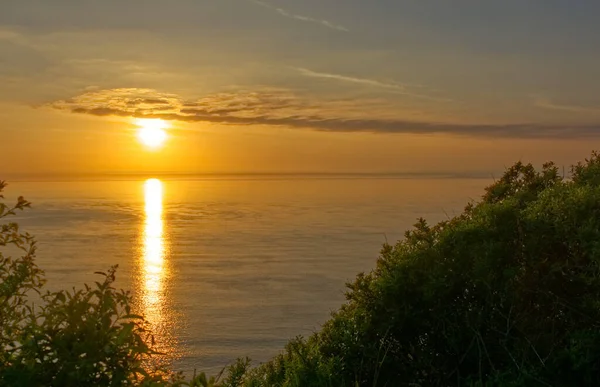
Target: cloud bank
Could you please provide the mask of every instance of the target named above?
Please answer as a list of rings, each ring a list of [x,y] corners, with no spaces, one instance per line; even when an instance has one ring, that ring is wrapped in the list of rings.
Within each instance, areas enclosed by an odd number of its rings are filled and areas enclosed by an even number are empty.
[[[342,133],[356,132],[373,133],[448,134],[482,137],[534,138],[571,138],[600,137],[600,124],[590,125],[554,125],[538,123],[492,124],[469,124],[442,122],[431,122],[408,120],[400,118],[380,118],[369,115],[369,108],[360,115],[348,114],[348,104],[337,101],[322,101],[312,102],[283,91],[274,91],[223,93],[213,94],[197,100],[185,100],[175,94],[163,93],[150,89],[139,89],[123,88],[87,92],[70,99],[53,102],[45,106],[69,112],[99,116],[114,116],[144,118],[156,118],[193,123],[211,123],[238,126],[245,125],[268,126]],[[355,101],[354,109],[360,106],[360,101]]]

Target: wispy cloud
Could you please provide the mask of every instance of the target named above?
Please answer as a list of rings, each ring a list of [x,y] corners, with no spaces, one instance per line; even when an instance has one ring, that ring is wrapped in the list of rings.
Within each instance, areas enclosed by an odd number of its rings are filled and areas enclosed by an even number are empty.
[[[587,125],[509,124],[472,124],[416,121],[399,118],[379,118],[370,114],[367,108],[362,116],[347,115],[336,101],[331,101],[334,108],[330,108],[328,101],[309,102],[289,93],[275,92],[247,92],[214,94],[194,101],[185,100],[173,94],[162,93],[149,89],[111,89],[109,90],[91,91],[67,100],[56,101],[48,105],[53,108],[83,114],[102,116],[115,116],[145,118],[156,118],[186,122],[198,122],[239,125],[275,126],[331,132],[406,133],[419,134],[441,133],[482,137],[536,138],[583,138],[600,136],[600,124]]]
[[[600,114],[600,107],[591,107],[574,105],[570,105],[558,104],[553,102],[548,98],[544,96],[534,96],[534,105],[539,108],[563,111],[575,113],[585,113]]]
[[[341,25],[331,22],[327,20],[319,19],[293,13],[281,8],[272,5],[262,1],[258,0],[250,0],[251,2],[261,6],[275,11],[281,15],[289,18],[305,22],[319,24],[325,27],[335,30],[345,32],[349,32],[349,29]]]
[[[304,68],[293,68],[302,74],[302,75],[310,77],[327,79],[337,81],[358,84],[366,86],[380,88],[390,90],[396,93],[417,98],[430,100],[447,102],[451,101],[450,99],[428,95],[411,91],[412,88],[422,88],[422,86],[409,85],[393,82],[387,82],[371,79],[354,77],[330,73],[317,72]]]
[[[14,31],[0,27],[0,40],[6,40],[11,41],[16,40],[20,38],[20,35]]]
[[[27,36],[23,34],[20,30],[4,27],[0,25],[0,41],[7,41],[16,45],[25,46],[33,48],[34,46],[27,37]]]

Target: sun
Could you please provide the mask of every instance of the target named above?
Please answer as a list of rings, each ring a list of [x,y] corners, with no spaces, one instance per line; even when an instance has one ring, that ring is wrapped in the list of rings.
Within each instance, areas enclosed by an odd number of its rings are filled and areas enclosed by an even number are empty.
[[[168,136],[165,129],[169,127],[168,123],[160,119],[137,119],[135,123],[139,128],[137,135],[140,142],[144,145],[149,148],[155,149],[163,146]]]

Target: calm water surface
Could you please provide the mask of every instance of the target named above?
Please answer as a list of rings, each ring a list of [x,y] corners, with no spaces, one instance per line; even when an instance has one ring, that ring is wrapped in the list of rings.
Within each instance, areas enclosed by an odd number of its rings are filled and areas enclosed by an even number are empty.
[[[46,271],[50,289],[78,287],[97,279],[95,272],[119,264],[117,286],[133,290],[138,310],[147,316],[157,333],[158,344],[176,369],[190,372],[195,368],[215,372],[239,356],[249,356],[256,361],[264,361],[278,352],[287,340],[299,334],[307,335],[316,330],[343,301],[344,284],[358,273],[373,267],[382,243],[397,241],[420,215],[433,222],[460,212],[468,200],[478,198],[489,181],[482,179],[295,179],[252,179],[161,180],[88,182],[19,182],[9,185],[7,198],[23,195],[34,203],[34,209],[20,216],[19,222],[39,239],[38,264]]]

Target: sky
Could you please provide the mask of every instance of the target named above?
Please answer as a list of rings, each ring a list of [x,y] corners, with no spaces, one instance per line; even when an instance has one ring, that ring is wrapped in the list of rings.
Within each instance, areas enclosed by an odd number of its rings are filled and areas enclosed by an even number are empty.
[[[519,160],[539,164],[550,159],[567,166],[600,149],[600,36],[598,0],[259,0],[0,0],[0,174],[241,173],[312,172],[495,173]],[[168,140],[160,149],[150,149],[139,142],[135,118],[162,119],[168,124]]]

